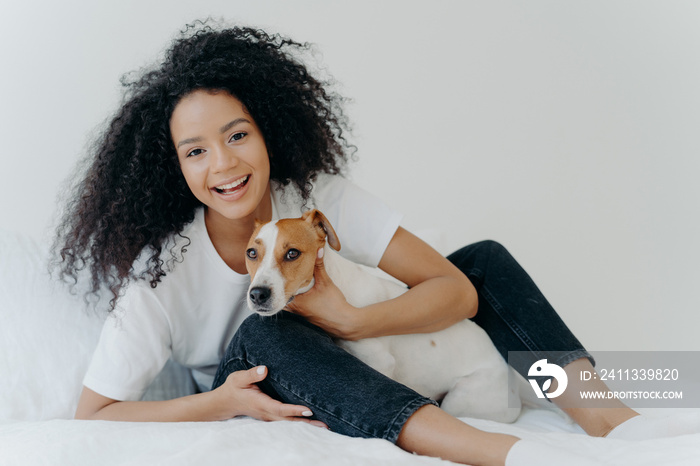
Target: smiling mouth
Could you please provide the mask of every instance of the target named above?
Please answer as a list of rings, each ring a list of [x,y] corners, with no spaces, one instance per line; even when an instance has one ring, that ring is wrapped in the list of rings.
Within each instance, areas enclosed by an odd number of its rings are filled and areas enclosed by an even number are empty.
[[[235,192],[241,189],[246,186],[249,180],[250,176],[251,175],[247,175],[231,183],[219,186],[213,188],[214,191],[221,194],[230,194]]]

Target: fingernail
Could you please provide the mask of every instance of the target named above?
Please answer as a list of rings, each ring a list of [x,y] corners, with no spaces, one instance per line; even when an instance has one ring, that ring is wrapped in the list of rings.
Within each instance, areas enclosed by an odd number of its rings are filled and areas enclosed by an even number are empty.
[[[258,372],[256,373],[260,375],[264,374],[265,370],[265,366],[259,366],[256,371]]]
[[[317,256],[319,259],[323,258],[324,254],[324,248],[320,248],[318,251]]]
[[[302,416],[309,417],[313,415],[313,413],[312,412],[307,410],[308,411],[301,412]]]

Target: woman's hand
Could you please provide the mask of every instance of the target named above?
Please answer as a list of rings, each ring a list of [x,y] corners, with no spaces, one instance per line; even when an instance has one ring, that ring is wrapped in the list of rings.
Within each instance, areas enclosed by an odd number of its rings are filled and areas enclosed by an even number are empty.
[[[349,304],[340,290],[332,281],[328,275],[324,265],[323,255],[324,249],[319,249],[315,265],[314,276],[315,283],[311,290],[297,296],[284,309],[304,317],[311,323],[323,329],[331,336],[348,340],[358,339],[357,335],[360,325],[361,312]]]
[[[243,415],[265,421],[275,421],[282,420],[306,422],[310,424],[328,429],[327,425],[320,421],[308,419],[313,414],[309,408],[298,405],[286,404],[272,398],[260,390],[256,383],[265,379],[268,373],[266,366],[258,366],[249,370],[232,372],[224,383],[215,390],[225,397],[225,402],[232,410],[228,418]]]

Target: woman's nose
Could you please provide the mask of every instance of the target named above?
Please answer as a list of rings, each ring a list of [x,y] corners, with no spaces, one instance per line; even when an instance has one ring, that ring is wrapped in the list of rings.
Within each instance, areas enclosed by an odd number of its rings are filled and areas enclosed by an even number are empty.
[[[230,150],[225,147],[218,147],[213,149],[212,148],[211,167],[213,172],[217,173],[226,171],[238,165],[239,161],[238,157]]]

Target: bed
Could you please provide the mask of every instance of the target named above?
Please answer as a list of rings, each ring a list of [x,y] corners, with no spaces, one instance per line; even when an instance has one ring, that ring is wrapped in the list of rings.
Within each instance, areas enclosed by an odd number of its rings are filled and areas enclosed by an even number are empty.
[[[99,335],[103,317],[89,310],[80,297],[72,296],[50,279],[46,268],[47,248],[28,236],[0,230],[0,307],[2,318],[0,325],[0,373],[4,376],[0,391],[0,465],[64,464],[69,465],[164,464],[172,465],[209,464],[303,465],[313,464],[336,465],[435,465],[452,463],[407,453],[386,441],[348,438],[307,424],[288,422],[267,423],[247,418],[238,418],[223,422],[193,423],[133,423],[72,420],[84,373]],[[560,411],[526,408],[514,424],[506,424],[467,418],[463,420],[483,430],[503,432],[550,445],[563,447],[598,464],[617,465],[700,465],[700,434],[640,442],[589,438]],[[165,399],[190,392],[193,387],[187,370],[170,362],[146,394],[147,399]],[[648,416],[665,416],[675,414],[671,409],[646,409]],[[531,458],[531,464],[542,464],[537,458]]]

